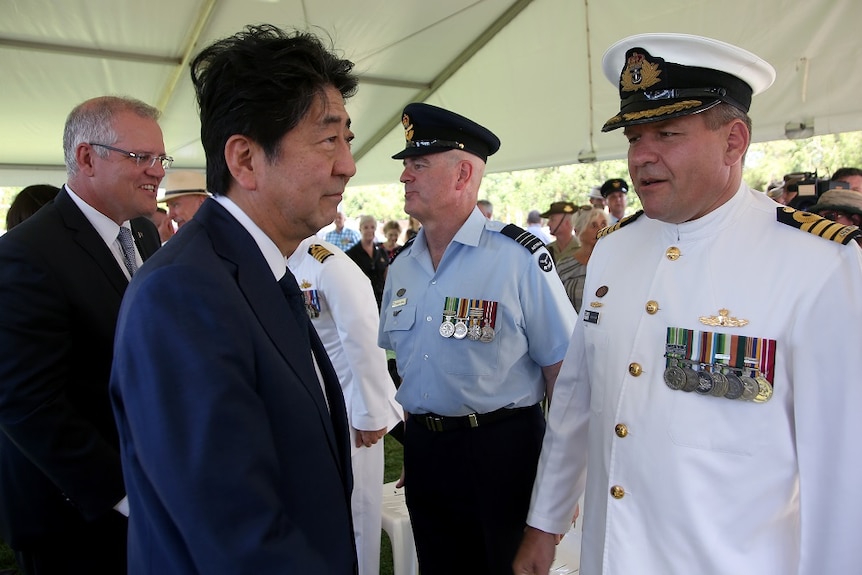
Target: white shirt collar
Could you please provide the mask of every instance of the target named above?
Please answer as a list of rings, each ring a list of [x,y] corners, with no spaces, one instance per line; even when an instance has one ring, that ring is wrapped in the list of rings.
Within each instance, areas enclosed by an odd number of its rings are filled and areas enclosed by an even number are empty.
[[[277,246],[249,216],[235,203],[228,197],[223,195],[219,195],[212,198],[228,211],[248,232],[253,238],[267,262],[276,280],[282,279],[286,272],[286,262],[285,258]]]
[[[70,197],[106,244],[110,247],[113,243],[117,241],[120,226],[110,218],[100,212],[90,205],[79,196],[66,183],[65,187]],[[129,221],[123,222],[122,226],[131,229]]]

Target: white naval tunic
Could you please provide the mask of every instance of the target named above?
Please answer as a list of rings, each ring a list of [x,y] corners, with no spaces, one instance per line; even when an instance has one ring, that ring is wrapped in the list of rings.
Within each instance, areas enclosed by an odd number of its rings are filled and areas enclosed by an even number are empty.
[[[369,280],[355,263],[333,244],[314,236],[304,240],[287,260],[287,264],[305,294],[316,289],[319,305],[319,316],[311,320],[339,377],[351,428],[362,430],[392,429],[402,418],[403,411],[395,399],[396,390],[388,370],[386,352],[375,344],[378,319],[377,305]],[[354,528],[361,575],[373,575],[379,571],[384,456],[382,440],[372,447],[357,448],[351,436],[351,456],[354,478],[354,488],[351,500],[354,520]],[[309,245],[320,245],[332,254],[321,261],[309,254]]]
[[[581,575],[745,575],[813,575],[860,572],[862,560],[858,526],[862,505],[862,444],[856,434],[862,402],[862,334],[862,257],[858,244],[842,245],[775,221],[778,204],[744,185],[726,205],[695,221],[674,225],[642,217],[600,239],[590,261],[582,309],[556,388],[527,523],[548,532],[565,533],[587,471]],[[774,394],[768,402],[756,403],[671,390],[663,381],[667,327],[776,339]],[[742,327],[710,327],[698,318],[718,315],[721,308],[749,323]],[[675,247],[678,259],[667,257]]]

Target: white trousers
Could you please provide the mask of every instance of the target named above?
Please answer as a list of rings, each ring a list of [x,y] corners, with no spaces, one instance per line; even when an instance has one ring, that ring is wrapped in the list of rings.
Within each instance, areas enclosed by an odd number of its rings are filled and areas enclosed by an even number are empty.
[[[359,575],[379,575],[382,520],[382,489],[384,470],[384,443],[382,438],[376,444],[370,447],[357,448],[353,442],[351,456],[354,479],[354,486],[351,500],[355,539],[359,568]],[[356,437],[351,437],[352,443]]]

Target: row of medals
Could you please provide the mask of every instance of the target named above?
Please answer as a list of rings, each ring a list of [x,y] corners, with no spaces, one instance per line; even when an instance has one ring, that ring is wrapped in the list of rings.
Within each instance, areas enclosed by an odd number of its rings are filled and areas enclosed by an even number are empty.
[[[671,389],[733,399],[760,403],[768,401],[771,397],[773,392],[771,383],[763,376],[759,370],[734,368],[721,364],[717,365],[697,363],[689,360],[667,356],[671,358],[671,364],[664,370],[664,381]],[[699,371],[692,368],[696,365],[700,366]]]
[[[486,343],[493,341],[495,334],[494,328],[487,324],[482,325],[484,314],[483,308],[471,308],[468,312],[468,318],[456,318],[455,312],[447,310],[443,312],[443,320],[438,331],[442,337],[449,338],[462,339],[466,338],[473,341],[480,341]]]

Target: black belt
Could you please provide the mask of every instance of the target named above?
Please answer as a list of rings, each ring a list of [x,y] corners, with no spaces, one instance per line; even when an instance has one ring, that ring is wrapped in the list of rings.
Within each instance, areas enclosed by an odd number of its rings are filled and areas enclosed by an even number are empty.
[[[433,413],[421,414],[411,414],[410,417],[415,418],[430,431],[440,432],[453,430],[474,428],[482,426],[511,417],[536,406],[516,408],[507,409],[503,408],[483,414],[473,413],[463,416],[441,416]]]

